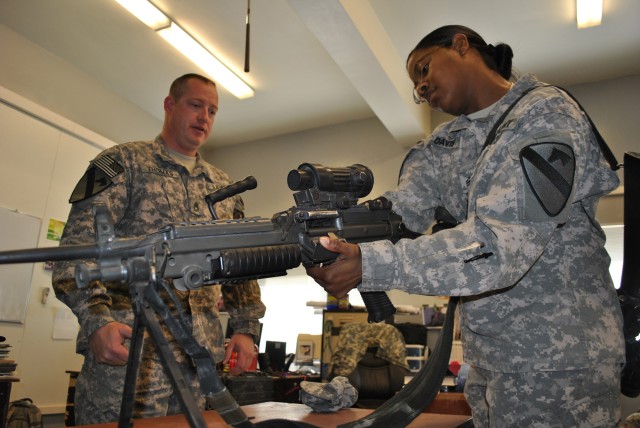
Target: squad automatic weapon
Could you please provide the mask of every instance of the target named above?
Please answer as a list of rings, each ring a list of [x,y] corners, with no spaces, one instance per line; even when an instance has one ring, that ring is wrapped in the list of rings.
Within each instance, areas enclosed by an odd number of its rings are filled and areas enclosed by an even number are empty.
[[[104,206],[94,206],[96,244],[7,251],[0,253],[0,264],[51,261],[95,259],[96,263],[79,263],[76,269],[76,282],[79,288],[85,288],[93,281],[121,281],[127,283],[152,280],[156,278],[171,279],[178,290],[194,289],[214,283],[235,283],[247,280],[286,275],[287,271],[302,264],[306,267],[329,264],[338,256],[319,245],[319,237],[332,235],[353,243],[386,239],[394,241],[400,238],[405,230],[400,216],[391,211],[391,204],[382,198],[358,205],[358,199],[367,195],[373,186],[373,176],[370,170],[361,164],[343,168],[332,168],[306,163],[289,173],[287,180],[290,189],[296,191],[294,195],[296,206],[276,214],[271,218],[251,218],[172,224],[150,235],[131,238],[116,238]],[[382,321],[396,312],[384,292],[363,293],[363,300],[369,311],[369,322]],[[213,207],[215,203],[227,197],[256,187],[255,178],[248,177],[243,180],[206,197],[206,202],[215,218]]]
[[[353,243],[387,239],[395,241],[401,238],[405,230],[400,216],[392,212],[390,203],[382,198],[358,204],[358,199],[368,195],[373,185],[373,175],[367,167],[358,164],[343,168],[332,168],[306,163],[289,173],[287,180],[290,189],[296,191],[294,195],[296,205],[269,218],[252,218],[171,224],[150,235],[130,238],[117,238],[104,205],[96,204],[93,209],[96,237],[96,244],[19,250],[0,252],[0,264],[72,260],[84,260],[76,265],[75,277],[78,288],[87,288],[95,281],[119,281],[129,284],[135,316],[120,417],[119,427],[130,427],[135,386],[145,329],[149,331],[191,426],[204,427],[205,423],[175,361],[160,327],[160,320],[166,324],[172,335],[194,362],[203,393],[209,406],[218,412],[228,424],[238,427],[252,426],[218,376],[209,351],[198,344],[190,333],[190,324],[172,291],[171,285],[180,290],[193,290],[212,284],[232,284],[254,279],[286,275],[287,271],[302,265],[306,267],[332,263],[338,255],[327,250],[318,242],[321,236],[332,235]],[[385,292],[361,293],[372,322],[382,321],[396,312]],[[204,198],[215,220],[214,206],[218,201],[256,187],[255,178],[250,177]],[[163,292],[170,296],[176,311],[172,312],[161,296]]]

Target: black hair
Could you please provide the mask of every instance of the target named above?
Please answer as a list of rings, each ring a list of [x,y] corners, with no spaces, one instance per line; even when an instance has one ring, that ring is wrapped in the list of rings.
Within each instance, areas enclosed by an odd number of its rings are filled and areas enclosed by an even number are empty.
[[[474,48],[479,52],[485,63],[489,68],[497,72],[504,78],[510,80],[512,73],[512,64],[513,52],[510,46],[501,42],[496,46],[486,43],[482,37],[475,31],[467,27],[460,25],[448,25],[439,28],[426,35],[415,47],[409,54],[406,62],[415,51],[434,46],[452,47],[453,37],[457,34],[462,34],[466,36],[470,46]]]
[[[170,87],[169,94],[173,99],[177,101],[184,94],[186,90],[186,86],[187,82],[191,79],[195,79],[199,80],[203,83],[213,85],[215,88],[216,86],[215,82],[208,78],[199,74],[193,73],[190,73],[183,75],[174,80]]]

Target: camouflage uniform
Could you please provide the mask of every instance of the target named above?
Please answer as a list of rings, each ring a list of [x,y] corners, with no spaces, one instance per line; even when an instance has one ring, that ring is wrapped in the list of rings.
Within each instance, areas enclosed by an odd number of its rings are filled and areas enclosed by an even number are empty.
[[[404,340],[402,335],[396,327],[388,324],[348,323],[341,327],[340,335],[331,359],[331,370],[333,376],[348,376],[355,369],[357,364],[365,354],[368,347],[377,347],[376,356],[408,370]]]
[[[456,227],[414,240],[403,240],[394,245],[386,241],[362,244],[363,278],[359,291],[400,289],[415,294],[461,296],[460,319],[465,363],[483,370],[488,383],[492,374],[573,371],[602,369],[607,375],[599,378],[609,389],[603,408],[583,409],[575,414],[578,421],[587,413],[604,412],[612,426],[619,417],[619,365],[625,360],[620,307],[608,270],[610,259],[604,248],[605,236],[595,218],[599,198],[617,187],[619,180],[604,159],[586,119],[577,105],[566,94],[527,75],[518,80],[509,92],[481,117],[460,116],[438,127],[431,136],[411,149],[403,163],[398,188],[386,195],[412,231],[426,231],[433,221],[436,207],[443,206],[461,223]],[[553,146],[562,151],[557,168],[561,169],[574,158],[575,172],[567,177],[566,204],[552,210],[542,188],[528,183],[522,156],[527,150]],[[492,145],[482,150],[489,131],[507,108],[526,90],[537,87],[518,102],[502,124]],[[483,396],[468,396],[471,406],[487,406]],[[546,399],[532,394],[526,404],[532,408]],[[523,385],[511,383],[503,386],[505,397]],[[487,422],[481,419],[475,421],[478,427]],[[531,426],[525,418],[519,426]],[[500,425],[499,418],[491,422]]]
[[[92,174],[111,177],[112,183],[98,193],[85,199],[73,203],[61,242],[62,246],[95,242],[92,206],[97,203],[105,204],[115,228],[115,234],[118,238],[146,235],[157,231],[167,224],[185,221],[212,220],[204,196],[232,182],[227,174],[207,163],[198,154],[195,169],[190,173],[169,155],[160,136],[151,142],[135,142],[118,145],[104,151],[93,160],[80,184],[80,190],[91,188],[85,184]],[[76,417],[79,423],[99,423],[117,420],[124,381],[125,367],[97,364],[89,351],[88,338],[95,330],[112,321],[132,325],[133,315],[128,285],[123,283],[94,283],[85,290],[77,290],[73,277],[74,262],[62,262],[56,264],[53,276],[53,286],[58,298],[71,308],[78,318],[80,329],[77,340],[77,352],[86,356],[76,389]],[[193,325],[193,335],[199,344],[208,348],[217,362],[224,358],[223,333],[217,310],[217,304],[222,292],[224,303],[231,316],[230,323],[236,333],[259,334],[259,320],[264,314],[265,308],[260,299],[260,288],[255,280],[242,285],[232,286],[207,286],[195,291],[176,292]],[[145,341],[138,384],[135,417],[147,417],[176,412],[181,409],[174,396],[171,402],[172,389],[150,340]],[[216,213],[219,218],[242,217],[243,207],[241,197],[235,196],[215,204]],[[197,381],[187,356],[171,341],[173,352],[177,362],[190,369],[188,376],[194,393],[198,393]],[[197,400],[202,407],[203,399],[198,394]],[[91,185],[100,186],[100,180],[95,180]]]

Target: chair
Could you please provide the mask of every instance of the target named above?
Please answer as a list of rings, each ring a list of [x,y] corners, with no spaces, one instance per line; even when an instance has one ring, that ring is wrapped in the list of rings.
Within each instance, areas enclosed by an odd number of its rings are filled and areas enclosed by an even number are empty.
[[[406,360],[405,342],[402,335],[397,328],[388,324],[349,323],[342,326],[331,361],[331,378],[338,376],[346,376],[350,382],[358,391],[358,400],[354,407],[374,408],[381,404],[402,388],[404,384],[404,378],[409,372]]]

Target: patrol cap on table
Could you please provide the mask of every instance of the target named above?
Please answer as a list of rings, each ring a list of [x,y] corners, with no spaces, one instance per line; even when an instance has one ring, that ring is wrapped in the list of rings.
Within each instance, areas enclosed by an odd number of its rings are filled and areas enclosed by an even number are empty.
[[[312,408],[315,412],[326,413],[335,412],[341,409],[350,407],[357,401],[358,393],[354,386],[350,384],[349,380],[343,376],[337,376],[331,382],[327,383],[303,381],[300,384],[301,389],[300,394],[300,398],[303,403]]]

